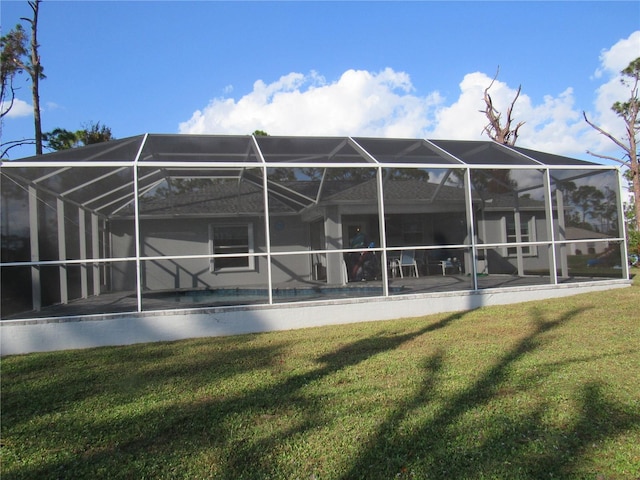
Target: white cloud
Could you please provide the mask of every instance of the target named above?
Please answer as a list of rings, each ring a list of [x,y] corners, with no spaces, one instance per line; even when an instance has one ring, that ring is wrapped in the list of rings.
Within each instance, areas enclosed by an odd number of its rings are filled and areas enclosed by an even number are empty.
[[[33,107],[25,101],[15,98],[13,104],[13,105],[7,114],[5,118],[15,118],[28,116],[33,114]],[[0,107],[0,111],[4,112],[10,107],[9,102],[3,102]]]
[[[547,95],[541,104],[535,105],[524,90],[515,104],[513,114],[514,124],[521,120],[527,122],[521,127],[518,145],[560,154],[573,155],[584,155],[587,150],[615,156],[618,150],[613,143],[587,125],[582,116],[582,109],[576,109],[573,89],[569,87],[556,96]],[[623,39],[601,54],[597,77],[607,80],[595,92],[595,113],[587,113],[591,120],[620,138],[624,137],[624,125],[611,109],[613,102],[627,99],[630,93],[629,88],[620,83],[620,72],[640,53],[640,30]],[[488,121],[477,111],[486,109],[482,99],[484,90],[493,78],[481,72],[466,74],[460,85],[460,94],[456,101],[447,105],[441,105],[435,115],[435,127],[427,133],[427,137],[458,139],[488,138],[480,133]],[[496,79],[490,91],[496,109],[505,115],[518,90]]]
[[[231,98],[216,98],[202,110],[196,111],[188,121],[181,123],[179,129],[181,133],[249,133],[257,129],[263,130],[273,135],[354,135],[411,137],[420,136],[429,124],[428,113],[441,100],[436,92],[424,97],[416,96],[409,75],[388,68],[376,73],[360,70],[347,70],[337,81],[329,82],[315,71],[305,75],[293,72],[269,84],[259,80],[254,83],[253,90],[236,101]]]
[[[627,38],[619,41],[609,49],[602,52],[600,56],[600,66],[595,73],[595,77],[606,81],[596,91],[596,97],[594,101],[594,110],[586,112],[590,120],[618,138],[625,139],[625,126],[621,119],[611,110],[611,106],[617,101],[623,101],[628,99],[630,95],[630,88],[621,82],[622,77],[620,73],[631,61],[640,56],[640,31],[636,31]],[[592,129],[587,136],[590,149],[601,153],[610,154],[618,150],[610,140]]]
[[[261,80],[255,82],[252,91],[237,100],[225,97],[214,99],[204,109],[196,111],[189,120],[180,124],[180,133],[246,134],[258,129],[273,135],[337,135],[463,139],[488,139],[482,131],[488,120],[481,112],[485,107],[482,94],[494,77],[481,72],[466,74],[460,85],[459,97],[448,105],[436,90],[422,97],[417,94],[408,74],[388,68],[376,73],[360,70],[347,70],[337,81],[329,82],[315,71],[305,75],[293,72],[269,84]],[[562,153],[567,153],[585,150],[576,138],[576,123],[580,122],[579,113],[573,109],[573,94],[570,88],[556,97],[546,96],[542,105],[532,105],[531,99],[523,91],[514,105],[513,120],[527,119],[523,128],[520,145]],[[518,90],[496,79],[490,91],[496,109],[505,114]]]
[[[576,137],[584,126],[580,126],[581,118],[579,112],[573,109],[574,101],[572,88],[568,88],[557,96],[546,95],[542,104],[534,105],[530,97],[522,91],[514,104],[512,115],[512,129],[521,121],[525,122],[519,131],[518,145],[561,154],[583,152],[584,148]],[[468,140],[473,139],[489,139],[483,131],[489,120],[482,112],[487,108],[484,102],[484,90],[491,84],[493,77],[480,72],[466,74],[460,85],[460,94],[457,100],[450,105],[441,106],[436,113],[436,127],[426,135],[430,138],[442,138]],[[494,106],[501,115],[504,123],[508,109],[516,98],[517,90],[496,79],[489,91]]]
[[[466,140],[482,138],[482,131],[487,122],[486,117],[481,113],[485,108],[484,99],[484,90],[490,85],[492,78],[481,72],[466,74],[460,85],[460,95],[456,101],[449,106],[443,105],[435,112],[435,125],[426,135],[431,138],[460,139]],[[499,111],[505,111],[515,95],[516,91],[511,89],[503,82],[495,81],[490,92],[494,104]]]
[[[468,73],[459,83],[459,96],[449,103],[436,91],[419,94],[407,73],[387,68],[379,72],[360,70],[347,70],[336,81],[328,81],[316,71],[306,74],[292,72],[271,83],[259,79],[254,83],[252,91],[237,99],[226,96],[214,99],[206,107],[193,113],[192,117],[178,126],[181,133],[247,134],[258,129],[273,135],[334,135],[441,138],[474,140],[488,138],[482,131],[488,120],[481,112],[485,107],[482,94],[494,77],[481,72]],[[540,104],[535,104],[525,91],[521,92],[513,111],[514,124],[522,120],[526,122],[520,130],[518,145],[565,155],[583,155],[587,149],[609,154],[613,149],[604,138],[588,126],[582,118],[582,108],[576,108],[573,88],[568,87],[556,95],[548,94]],[[620,85],[620,72],[640,52],[640,30],[602,52],[596,77],[607,80],[595,93],[595,112],[588,112],[589,118],[615,134],[619,134],[619,119],[609,110],[614,101],[624,99],[630,92]],[[504,117],[517,92],[517,88],[496,79],[490,91],[495,107]]]
[[[568,88],[556,97],[546,94],[541,105],[532,105],[529,101],[524,107],[524,111],[519,117],[527,120],[521,130],[522,140],[519,145],[550,152],[569,155],[579,153],[584,153],[585,150],[580,138],[582,134],[588,127],[584,122],[579,112],[574,107],[575,102],[572,89]]]
[[[612,74],[616,75],[622,70],[627,67],[630,61],[638,57],[640,50],[640,31],[635,31],[626,39],[621,39],[613,46],[608,50],[603,50],[600,56],[601,65],[595,72],[595,77],[600,77],[604,74]]]

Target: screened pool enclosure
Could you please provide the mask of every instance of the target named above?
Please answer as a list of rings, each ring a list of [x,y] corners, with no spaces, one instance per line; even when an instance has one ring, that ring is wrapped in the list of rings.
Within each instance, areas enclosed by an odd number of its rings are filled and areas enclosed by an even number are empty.
[[[369,138],[172,135],[148,134],[1,164],[2,320],[245,305],[261,305],[469,291],[629,278],[625,258],[619,172],[616,168],[491,142]]]

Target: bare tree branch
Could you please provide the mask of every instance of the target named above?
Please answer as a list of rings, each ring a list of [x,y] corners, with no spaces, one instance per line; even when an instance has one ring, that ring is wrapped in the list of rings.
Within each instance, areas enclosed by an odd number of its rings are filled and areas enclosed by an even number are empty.
[[[583,116],[587,124],[589,125],[600,133],[608,138],[612,141],[623,150],[628,153],[628,148],[630,148],[611,134],[600,127],[591,122],[587,117],[586,113],[583,110]],[[589,152],[586,152],[592,155],[601,158],[613,159],[613,158],[609,157],[603,156]],[[619,159],[614,159],[626,166],[630,166],[629,162],[624,161]]]
[[[614,161],[623,165],[627,167],[628,163],[621,159],[610,156],[598,154],[587,150],[586,153],[592,156],[603,159],[608,160]]]
[[[640,232],[640,167],[638,157],[638,136],[640,129],[640,101],[639,97],[640,75],[640,57],[636,57],[622,72],[621,83],[629,88],[630,96],[628,100],[615,102],[611,108],[624,122],[626,131],[626,139],[619,139],[599,126],[590,121],[583,110],[583,116],[587,124],[610,140],[625,153],[627,161],[588,152],[591,155],[601,158],[613,160],[628,168],[628,177],[633,194],[634,202],[633,210],[634,220],[631,225],[636,232]]]
[[[25,145],[35,145],[35,139],[22,139],[20,140],[16,140],[10,141],[0,144],[0,148],[5,147],[0,153],[0,159],[8,159],[8,152],[13,148]]]
[[[9,113],[13,107],[15,100],[15,91],[16,89],[13,84],[13,77],[9,77],[7,81],[2,81],[2,91],[0,94],[0,138],[2,138],[3,122],[3,117]],[[8,88],[10,92],[10,102],[5,102],[6,94]]]
[[[521,92],[521,85],[519,86],[515,97],[511,103],[507,111],[507,119],[503,128],[501,121],[503,115],[494,107],[492,99],[489,92],[496,80],[499,72],[499,66],[496,73],[488,87],[484,91],[485,110],[479,110],[485,114],[489,122],[484,128],[482,132],[487,134],[490,138],[499,143],[513,146],[516,142],[519,134],[519,130],[526,122],[519,122],[512,130],[511,126],[513,122],[512,112],[515,104]]]

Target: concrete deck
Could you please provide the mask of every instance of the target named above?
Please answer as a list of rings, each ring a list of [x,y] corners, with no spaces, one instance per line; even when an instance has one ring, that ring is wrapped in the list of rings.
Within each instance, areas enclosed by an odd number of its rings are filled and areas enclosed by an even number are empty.
[[[70,317],[137,312],[137,297],[135,291],[110,293],[73,300],[66,304],[60,304],[44,307],[38,311],[30,311],[8,316],[2,320],[34,319],[56,317]],[[277,304],[315,301],[379,297],[383,296],[381,281],[351,282],[345,285],[328,285],[322,282],[291,282],[274,286],[273,302]],[[252,305],[268,305],[268,297],[266,286],[249,285],[240,288],[251,291],[260,291],[262,295],[253,295],[252,298],[215,296],[211,297],[188,295],[189,291],[178,292],[144,292],[142,300],[142,311],[159,311],[194,308]],[[472,278],[467,275],[433,275],[418,277],[390,278],[389,283],[390,296],[450,292],[473,291]],[[551,278],[543,276],[532,276],[522,277],[507,275],[489,275],[477,277],[479,290],[499,288],[550,285]],[[580,283],[593,281],[593,278],[564,278],[561,283]],[[297,290],[299,295],[291,293]]]

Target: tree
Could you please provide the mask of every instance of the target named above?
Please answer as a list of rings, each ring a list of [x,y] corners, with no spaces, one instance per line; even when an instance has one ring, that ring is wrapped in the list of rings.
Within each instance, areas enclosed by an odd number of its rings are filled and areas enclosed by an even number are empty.
[[[640,130],[640,100],[639,96],[640,78],[640,56],[634,60],[622,71],[621,83],[630,89],[630,97],[627,101],[614,103],[611,108],[624,122],[626,131],[623,138],[616,137],[599,126],[591,122],[583,110],[583,116],[587,124],[608,138],[624,152],[622,159],[586,151],[591,155],[599,158],[611,160],[619,163],[628,169],[625,175],[631,184],[634,200],[634,211],[635,217],[630,224],[633,230],[640,231],[640,172],[638,162],[638,134]]]
[[[106,142],[114,139],[110,128],[104,125],[100,125],[100,122],[95,123],[91,122],[82,129],[77,132],[80,142],[84,145]]]
[[[588,217],[595,218],[597,217],[597,213],[602,207],[602,203],[605,198],[604,192],[591,185],[582,185],[571,192],[571,201],[579,210],[581,214],[580,218],[580,222],[583,226],[588,223]]]
[[[49,132],[43,133],[43,141],[46,142],[47,148],[57,151],[69,149],[78,146],[79,139],[77,133],[78,132],[72,132],[61,128],[57,128]]]
[[[512,146],[516,143],[518,136],[518,132],[520,128],[526,122],[520,122],[512,129],[513,120],[512,116],[513,108],[521,92],[521,85],[519,86],[516,94],[507,111],[506,123],[502,126],[502,115],[494,106],[489,91],[497,78],[499,71],[499,67],[489,86],[484,91],[485,110],[479,110],[484,113],[490,122],[484,127],[483,132],[487,134],[491,139],[499,143]]]
[[[34,140],[37,155],[41,155],[43,147],[39,93],[39,81],[45,77],[38,50],[39,46],[37,40],[38,16],[41,0],[35,0],[27,2],[33,11],[33,18],[20,18],[31,25],[31,34],[27,48],[27,35],[20,23],[4,37],[0,38],[1,76],[2,85],[0,95],[0,101],[4,102],[8,99],[9,107],[2,112],[3,116],[7,114],[13,106],[15,98],[15,88],[13,82],[15,75],[26,71],[32,82],[32,94],[34,117]],[[14,146],[28,142],[24,141],[10,142]]]
[[[15,99],[15,88],[13,82],[15,75],[19,72],[13,60],[15,58],[23,58],[26,54],[26,35],[22,25],[18,25],[6,35],[0,38],[0,77],[1,81],[0,100],[0,104],[3,108],[0,112],[0,119],[8,114],[13,106]]]
[[[57,128],[49,132],[43,134],[43,139],[47,144],[47,148],[54,150],[61,150],[73,148],[80,146],[106,142],[114,139],[110,128],[97,122],[97,123],[90,122],[81,129],[74,132],[61,128]]]

